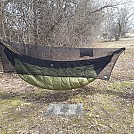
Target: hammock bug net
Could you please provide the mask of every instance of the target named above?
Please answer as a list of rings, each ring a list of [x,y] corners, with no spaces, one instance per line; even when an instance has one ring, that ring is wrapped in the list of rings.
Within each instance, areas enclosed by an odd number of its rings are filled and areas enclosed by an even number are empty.
[[[111,73],[116,61],[121,53],[126,49],[124,48],[68,48],[52,47],[48,47],[40,45],[29,44],[9,43],[8,46],[6,42],[2,43],[1,44],[1,59],[3,67],[3,71],[6,73],[17,73],[24,80],[30,83],[31,84],[44,88],[53,89],[69,89],[81,87],[87,84],[97,78],[105,80],[109,80]],[[67,85],[64,83],[68,83]]]

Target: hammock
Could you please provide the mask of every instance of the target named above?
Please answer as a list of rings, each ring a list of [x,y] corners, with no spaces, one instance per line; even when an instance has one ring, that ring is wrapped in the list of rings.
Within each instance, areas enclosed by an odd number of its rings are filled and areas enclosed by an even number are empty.
[[[12,73],[10,72],[16,73],[25,81],[29,83],[38,87],[47,89],[56,90],[65,90],[79,88],[84,86],[88,84],[94,80],[98,78],[102,79],[109,80],[111,73],[116,61],[121,53],[126,49],[124,48],[68,48],[48,47],[36,45],[24,44],[12,43],[8,43],[11,45],[6,45],[5,43],[1,42],[0,43],[2,47],[1,52],[1,56],[3,68],[4,73]]]

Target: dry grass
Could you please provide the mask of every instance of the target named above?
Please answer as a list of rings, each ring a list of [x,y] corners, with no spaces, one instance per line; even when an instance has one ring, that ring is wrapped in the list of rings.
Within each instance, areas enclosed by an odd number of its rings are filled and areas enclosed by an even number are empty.
[[[124,134],[134,134],[134,103],[133,105],[134,97],[134,38],[130,39],[125,39],[118,42],[104,42],[98,43],[93,46],[98,47],[126,47],[126,50],[125,54],[122,54],[117,62],[112,74],[110,81],[96,80],[89,85],[81,89],[66,91],[51,91],[47,90],[39,89],[28,84],[24,82],[16,76],[6,75],[0,75],[0,130],[0,134],[64,134]],[[48,107],[49,103],[83,103],[84,115],[77,117],[43,116]]]

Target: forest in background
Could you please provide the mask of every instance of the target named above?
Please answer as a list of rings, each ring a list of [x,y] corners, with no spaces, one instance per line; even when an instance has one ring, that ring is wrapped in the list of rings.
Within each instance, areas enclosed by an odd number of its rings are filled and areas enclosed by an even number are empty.
[[[118,0],[115,1],[111,0],[44,0],[0,0],[0,39],[11,42],[19,42],[27,44],[30,43],[50,46],[81,47],[89,46],[94,42],[101,38],[105,40],[109,40],[113,39],[118,40],[122,37],[125,37],[126,33],[134,32],[134,23],[133,19],[134,11],[134,2],[129,0],[120,1]]]

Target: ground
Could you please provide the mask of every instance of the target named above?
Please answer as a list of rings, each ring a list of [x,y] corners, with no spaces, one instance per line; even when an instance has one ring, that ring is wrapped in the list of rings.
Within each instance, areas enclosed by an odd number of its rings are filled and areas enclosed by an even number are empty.
[[[80,89],[65,91],[53,91],[41,89],[37,88],[26,83],[20,79],[15,75],[4,74],[0,74],[0,134],[133,134],[134,132],[134,38],[127,38],[120,41],[114,42],[100,42],[92,45],[95,47],[126,47],[125,53],[122,53],[117,62],[113,70],[112,75],[110,81],[96,80],[87,86]],[[61,116],[45,116],[45,113],[50,103],[66,103],[73,104],[82,103],[83,105],[84,114],[80,116],[67,117]]]

